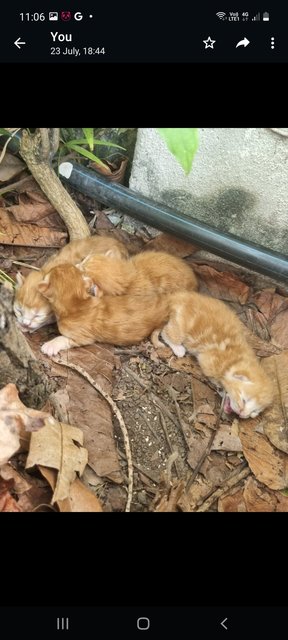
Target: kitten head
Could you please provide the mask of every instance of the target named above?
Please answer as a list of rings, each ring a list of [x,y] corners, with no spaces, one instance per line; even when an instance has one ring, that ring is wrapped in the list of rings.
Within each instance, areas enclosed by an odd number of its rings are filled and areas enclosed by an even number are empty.
[[[28,332],[32,332],[45,325],[55,322],[55,317],[51,306],[47,300],[38,292],[37,288],[43,277],[42,271],[33,271],[25,278],[18,272],[16,276],[16,289],[14,303],[13,307],[17,320],[20,325],[22,330]]]
[[[76,267],[67,263],[53,268],[41,281],[38,285],[38,292],[47,299],[57,315],[68,315],[73,312],[74,308],[78,307],[80,302],[91,298],[90,290],[93,284],[91,278],[82,275]]]
[[[273,400],[273,385],[260,365],[256,362],[254,367],[252,363],[244,374],[243,370],[231,369],[226,375],[223,384],[227,394],[224,404],[224,411],[227,413],[235,412],[240,418],[245,419],[250,417],[254,418],[271,404]]]

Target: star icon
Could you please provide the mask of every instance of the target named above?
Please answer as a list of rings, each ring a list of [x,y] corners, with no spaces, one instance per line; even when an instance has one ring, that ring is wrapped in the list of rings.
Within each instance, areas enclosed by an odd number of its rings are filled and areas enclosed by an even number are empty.
[[[216,41],[211,39],[210,35],[207,39],[208,40],[203,40],[203,42],[205,45],[205,49],[212,48],[210,49],[214,49],[214,45]]]

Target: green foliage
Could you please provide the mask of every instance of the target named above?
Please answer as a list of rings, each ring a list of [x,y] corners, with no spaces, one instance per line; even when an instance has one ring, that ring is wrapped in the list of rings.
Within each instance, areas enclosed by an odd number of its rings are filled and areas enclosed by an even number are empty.
[[[125,150],[125,149],[117,144],[95,139],[94,136],[94,128],[81,128],[86,138],[79,138],[66,141],[62,140],[62,142],[67,148],[77,152],[79,154],[101,166],[106,168],[106,166],[100,159],[100,158],[93,153],[94,148],[96,145],[113,147],[118,149]],[[89,146],[89,150],[85,147]]]
[[[84,128],[82,129],[86,139],[87,143],[89,146],[91,152],[93,152],[94,144],[94,129],[92,128]]]
[[[0,269],[0,282],[5,282],[5,281],[11,284],[15,290],[15,288],[16,284],[12,278],[10,276]]]
[[[198,130],[195,128],[156,128],[165,141],[169,150],[176,158],[181,165],[187,176],[191,170],[193,159],[198,147]]]

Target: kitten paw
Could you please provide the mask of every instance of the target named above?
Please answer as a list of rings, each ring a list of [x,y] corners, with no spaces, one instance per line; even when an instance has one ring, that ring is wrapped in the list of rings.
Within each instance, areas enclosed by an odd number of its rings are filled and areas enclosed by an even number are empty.
[[[170,346],[173,352],[176,356],[180,358],[184,357],[186,350],[184,346],[182,345],[174,345],[170,344],[169,346]]]
[[[57,337],[44,343],[41,347],[41,352],[50,357],[57,355],[59,351],[63,350],[64,349],[68,349],[70,345],[70,340],[67,338],[63,336],[59,336]]]

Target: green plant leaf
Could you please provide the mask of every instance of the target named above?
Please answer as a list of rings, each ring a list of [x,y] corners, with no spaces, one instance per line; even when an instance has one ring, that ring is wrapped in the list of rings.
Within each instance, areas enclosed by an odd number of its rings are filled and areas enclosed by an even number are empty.
[[[80,146],[76,144],[71,145],[73,144],[70,143],[70,148],[76,151],[80,154],[93,161],[96,163],[100,166],[103,166],[106,170],[108,166],[104,164],[99,158],[89,151]]]
[[[94,145],[107,146],[118,148],[123,150],[127,150],[125,148],[118,145],[117,144],[104,141],[101,141],[94,139]],[[67,142],[62,141],[64,145],[65,144],[68,148],[72,143],[72,145],[77,144],[87,144],[87,140],[83,138],[79,138],[81,139],[74,139]]]
[[[168,148],[181,165],[187,176],[191,170],[193,159],[198,147],[198,130],[195,128],[156,128],[165,141]]]
[[[84,134],[86,139],[86,141],[89,147],[91,152],[93,151],[94,143],[93,145],[94,135],[94,129],[92,128],[82,128]]]
[[[0,282],[4,282],[6,281],[10,283],[13,287],[14,289],[16,285],[15,281],[10,277],[10,276],[0,269]]]

